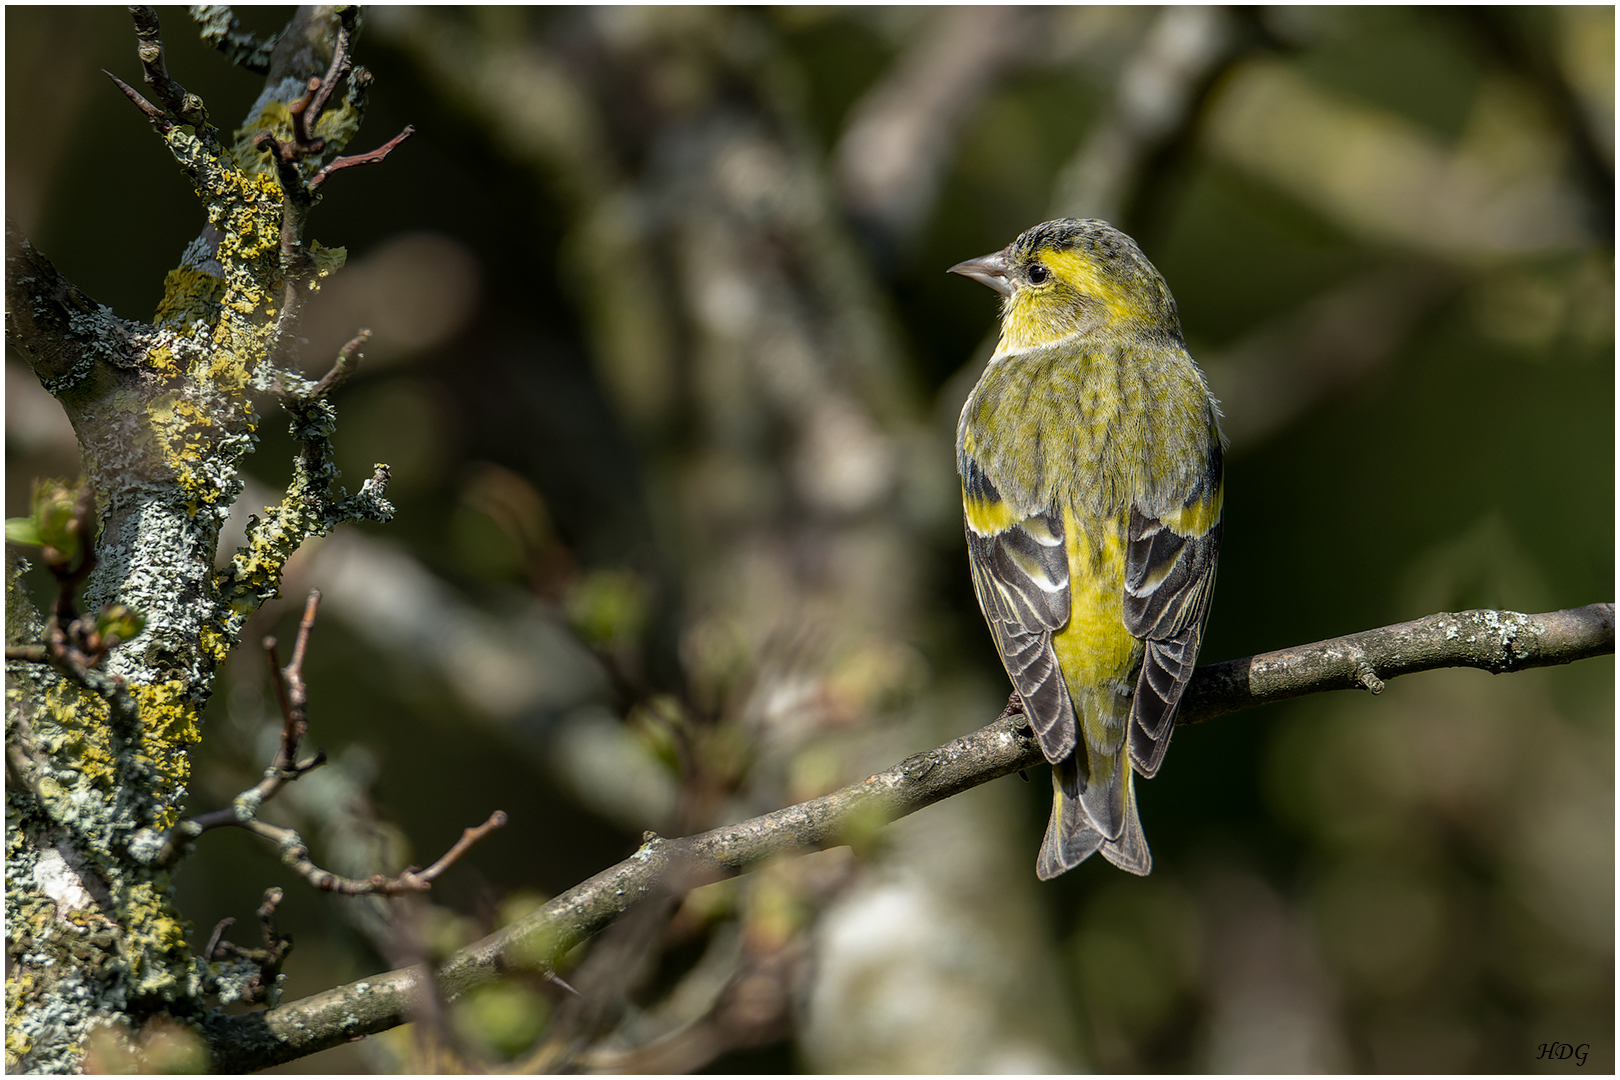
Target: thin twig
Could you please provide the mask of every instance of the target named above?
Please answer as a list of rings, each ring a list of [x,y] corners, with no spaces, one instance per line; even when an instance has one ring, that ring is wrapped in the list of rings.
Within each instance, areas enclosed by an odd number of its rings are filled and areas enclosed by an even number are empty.
[[[206,831],[227,826],[247,826],[263,805],[272,799],[287,785],[326,762],[324,749],[302,762],[297,760],[298,750],[307,731],[307,687],[302,677],[302,671],[321,596],[319,590],[311,590],[296,636],[293,656],[285,668],[278,667],[276,638],[266,635],[263,642],[283,720],[282,737],[272,763],[259,783],[237,795],[231,806],[193,816],[180,822],[172,829],[153,860],[161,865],[171,864],[182,856],[188,843]]]
[[[103,72],[148,119],[160,135],[167,135],[177,127],[164,111],[155,106],[131,86],[109,71],[102,69]]]
[[[224,932],[237,921],[231,916],[221,920],[216,926],[202,955],[205,962],[235,958],[257,965],[259,972],[246,987],[245,1000],[274,1002],[279,993],[280,970],[293,945],[292,937],[281,934],[276,928],[274,914],[284,895],[282,888],[272,887],[265,891],[264,898],[256,913],[260,921],[264,945],[259,948],[246,948],[224,939]],[[211,975],[205,985],[206,993],[218,992],[217,979]]]
[[[469,850],[490,833],[508,824],[508,817],[504,811],[497,810],[481,825],[464,829],[462,836],[448,851],[425,870],[415,873],[407,871],[401,878],[409,877],[414,882],[421,883],[418,891],[423,891],[439,876],[452,866]]]
[[[292,142],[282,143],[269,132],[259,132],[254,139],[254,145],[257,150],[269,153],[276,167],[278,178],[285,192],[301,190],[303,186],[302,179],[297,168],[297,163],[300,159],[296,144]]]
[[[393,878],[378,873],[364,879],[346,877],[321,868],[310,859],[307,845],[295,830],[272,825],[254,818],[231,823],[275,843],[280,851],[283,863],[317,889],[347,896],[373,895],[392,896],[428,891],[435,879],[456,862],[475,844],[493,831],[507,824],[508,818],[504,812],[496,811],[482,825],[465,829],[460,840],[425,872],[411,866]]]
[[[317,190],[325,181],[331,173],[348,168],[382,162],[388,155],[404,141],[414,134],[414,125],[407,125],[401,132],[377,149],[363,154],[337,157],[316,173],[307,186],[311,192]]]
[[[159,24],[155,9],[143,6],[132,6],[130,10],[135,26],[138,45],[137,52],[142,64],[146,84],[167,107],[168,111],[182,123],[195,126],[201,136],[208,125],[201,98],[187,92],[168,72]]]
[[[310,131],[313,135],[313,127],[325,110],[329,101],[337,86],[352,68],[351,51],[358,10],[354,5],[346,5],[338,11],[340,26],[332,58],[325,76],[313,86],[314,96],[309,109]]]
[[[283,673],[288,683],[291,697],[295,708],[302,709],[307,702],[307,688],[302,678],[302,671],[309,639],[313,629],[321,594],[317,588],[310,593],[298,628],[293,655]]]
[[[217,951],[224,934],[236,921],[235,917],[228,916],[220,920],[214,928],[202,954],[205,961],[210,961],[217,958]]]
[[[362,350],[369,341],[372,335],[371,329],[361,329],[358,334],[340,349],[338,356],[331,369],[324,375],[311,392],[310,397],[317,399],[324,398],[344,384],[364,357]]]
[[[284,896],[284,891],[278,887],[273,887],[266,890],[261,906],[255,911],[260,920],[266,948],[276,948],[283,939],[276,929],[274,918],[275,913]]]
[[[310,107],[322,85],[320,78],[312,77],[307,82],[305,96],[287,106],[291,115],[294,138],[293,144],[299,157],[319,153],[324,147],[324,140],[314,137],[312,132],[313,125],[318,118],[318,113],[311,114]]]
[[[284,738],[286,729],[286,719],[290,714],[291,709],[278,655],[278,640],[272,635],[266,635],[262,640],[262,645],[270,671],[272,685],[275,691],[280,711],[284,719]]]

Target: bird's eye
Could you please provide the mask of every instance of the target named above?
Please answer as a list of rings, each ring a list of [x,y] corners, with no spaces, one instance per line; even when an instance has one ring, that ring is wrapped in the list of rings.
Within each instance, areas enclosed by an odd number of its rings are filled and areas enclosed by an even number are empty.
[[[1036,263],[1029,268],[1026,275],[1028,281],[1033,285],[1040,285],[1048,281],[1051,275],[1050,271],[1042,264]]]

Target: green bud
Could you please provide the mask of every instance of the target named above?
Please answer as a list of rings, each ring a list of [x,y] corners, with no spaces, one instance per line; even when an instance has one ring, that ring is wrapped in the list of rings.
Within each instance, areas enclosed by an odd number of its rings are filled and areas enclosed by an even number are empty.
[[[103,607],[97,618],[96,631],[103,641],[109,645],[132,640],[143,631],[146,621],[142,614],[123,604],[110,604]]]
[[[82,484],[69,485],[61,480],[39,480],[34,485],[32,515],[30,519],[8,519],[6,533],[8,541],[45,547],[45,559],[55,572],[71,572],[83,564],[85,523],[75,524],[79,503],[83,493]]]
[[[574,629],[590,644],[604,647],[633,643],[640,635],[646,621],[649,607],[644,586],[634,572],[619,570],[596,570],[585,575],[570,592],[565,604]]]

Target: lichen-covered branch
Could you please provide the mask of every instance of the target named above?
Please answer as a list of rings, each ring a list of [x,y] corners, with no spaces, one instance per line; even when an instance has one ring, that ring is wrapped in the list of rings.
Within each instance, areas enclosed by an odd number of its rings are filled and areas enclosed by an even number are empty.
[[[126,355],[124,344],[130,329],[110,316],[108,309],[82,294],[8,219],[6,224],[5,287],[5,337],[30,366],[48,391],[59,395],[81,382],[90,373],[98,357],[116,363]]]
[[[455,954],[436,974],[436,992],[452,997],[515,969],[549,969],[566,951],[620,918],[634,906],[747,871],[774,856],[864,842],[885,824],[981,784],[1044,762],[1043,752],[1012,707],[982,729],[910,758],[832,794],[752,819],[676,840],[650,835],[634,855],[552,900],[529,916]],[[1357,688],[1381,692],[1383,679],[1441,667],[1474,667],[1499,673],[1564,663],[1614,653],[1614,604],[1600,604],[1536,615],[1490,610],[1446,614],[1200,668],[1190,684],[1179,722],[1191,723],[1302,694]],[[267,1068],[404,1022],[433,992],[419,967],[392,971],[259,1013],[214,1019],[207,1030],[216,1069]]]
[[[238,19],[229,5],[199,5],[191,8],[189,12],[198,24],[200,40],[217,49],[232,63],[257,74],[268,74],[273,51],[280,36],[265,42],[242,30]]]
[[[338,486],[330,443],[336,420],[326,395],[342,375],[314,384],[284,364],[284,331],[297,320],[286,308],[342,265],[344,253],[304,238],[307,211],[316,200],[305,179],[330,164],[360,124],[365,79],[346,60],[356,14],[304,6],[271,50],[268,85],[228,145],[208,122],[203,103],[170,73],[155,10],[132,8],[137,58],[150,99],[121,79],[112,80],[144,116],[196,190],[209,223],[166,278],[154,319],[127,320],[86,298],[8,222],[6,252],[6,338],[62,404],[78,436],[90,500],[82,520],[100,524],[93,546],[46,621],[34,615],[15,573],[8,574],[7,768],[18,783],[7,786],[7,1067],[14,1070],[60,1072],[81,1068],[86,1036],[95,1025],[137,1023],[156,1010],[182,1016],[201,1010],[207,966],[187,949],[183,920],[170,904],[170,866],[150,858],[174,828],[189,783],[189,756],[218,665],[237,643],[244,620],[277,590],[282,566],[303,540],[356,517],[387,518],[385,465],[354,496]],[[240,462],[255,446],[263,392],[280,385],[302,448],[288,495],[223,575],[214,573],[221,524],[242,489]],[[255,148],[262,138],[299,141],[300,200],[290,220],[276,165]],[[322,77],[322,107],[342,80],[348,88],[341,106],[294,116],[310,79]],[[145,621],[139,636],[112,632],[111,614],[123,610]],[[345,375],[358,358],[358,344],[337,365]]]

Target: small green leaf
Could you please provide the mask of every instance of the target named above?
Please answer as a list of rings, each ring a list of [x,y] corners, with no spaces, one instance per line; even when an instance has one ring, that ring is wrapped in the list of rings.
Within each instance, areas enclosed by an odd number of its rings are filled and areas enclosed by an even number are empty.
[[[7,542],[33,546],[38,546],[43,543],[33,518],[7,518],[5,526],[5,538]]]

